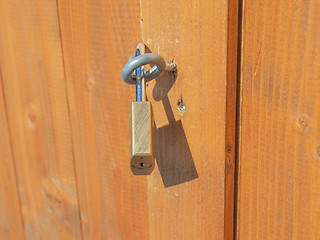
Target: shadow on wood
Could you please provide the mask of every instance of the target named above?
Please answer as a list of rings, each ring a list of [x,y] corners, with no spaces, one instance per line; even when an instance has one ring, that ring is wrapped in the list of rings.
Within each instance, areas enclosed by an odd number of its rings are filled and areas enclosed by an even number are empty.
[[[173,73],[164,73],[156,79],[156,84],[153,90],[153,96],[156,101],[162,101],[169,123],[170,124],[159,128],[158,129],[155,123],[154,136],[154,152],[158,167],[165,187],[169,187],[190,181],[199,177],[198,175],[186,137],[181,120],[176,121],[168,98],[167,94],[173,85],[178,75],[177,71]]]

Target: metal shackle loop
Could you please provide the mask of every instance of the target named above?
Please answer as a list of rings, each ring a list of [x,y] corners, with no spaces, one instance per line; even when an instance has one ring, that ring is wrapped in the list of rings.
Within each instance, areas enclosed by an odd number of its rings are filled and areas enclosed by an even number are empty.
[[[151,64],[156,65],[146,72],[142,72],[142,77],[144,77],[146,81],[147,82],[159,76],[162,72],[166,70],[171,71],[175,68],[175,64],[171,62],[166,62],[160,55],[153,53],[145,53],[147,54],[143,54],[136,57],[131,57],[128,62],[123,68],[121,74],[122,79],[127,83],[132,85],[136,84],[136,80],[132,75],[134,71],[134,70],[147,64]]]

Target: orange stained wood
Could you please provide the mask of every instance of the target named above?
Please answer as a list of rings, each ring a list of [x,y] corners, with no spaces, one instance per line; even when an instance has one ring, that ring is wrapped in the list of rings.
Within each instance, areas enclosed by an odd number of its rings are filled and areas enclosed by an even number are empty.
[[[320,45],[320,1],[264,1],[244,0],[243,7],[242,39],[241,87],[240,149],[239,154],[240,165],[239,176],[238,213],[237,233],[239,239],[246,239],[250,240],[261,239],[319,239],[320,235],[320,187]]]
[[[1,78],[1,71],[0,73],[0,140],[0,206],[0,239],[24,239],[24,232],[20,207],[14,164],[12,156],[10,140],[6,115],[6,108],[4,100],[3,93]]]
[[[55,1],[19,1],[1,0],[0,5],[0,55],[4,96],[8,117],[8,122],[13,154],[16,170],[25,233],[26,239],[81,239],[81,231],[74,170],[70,123],[68,113],[68,108],[58,19],[57,12],[57,6]],[[12,210],[12,215],[19,219],[19,213],[17,209],[18,200],[14,196],[16,189],[12,166],[9,162],[7,175],[11,175],[13,187],[9,190],[13,196],[7,208]],[[21,221],[17,221],[11,231],[15,231],[16,237],[10,239],[23,239],[21,231]],[[11,162],[11,157],[8,152],[7,159]],[[8,211],[1,211],[1,216]],[[7,143],[7,150],[10,151],[10,147]],[[2,234],[6,230],[1,228]],[[1,169],[5,165],[1,164]]]
[[[237,16],[238,5],[236,1],[225,2],[221,1],[178,1],[157,0],[153,1],[141,0],[141,32],[143,40],[152,52],[161,54],[166,60],[173,59],[177,63],[178,69],[175,74],[167,73],[148,84],[147,93],[148,99],[152,102],[156,126],[154,142],[157,166],[152,174],[148,178],[148,199],[149,239],[232,239],[233,227],[233,193],[235,110],[237,55]],[[184,102],[186,109],[185,113],[178,108],[179,102]]]
[[[141,34],[139,26],[140,11],[139,0],[122,1],[114,0],[103,1],[99,0],[78,1],[74,0],[58,1],[65,67],[75,159],[83,235],[83,239],[148,239],[148,213],[146,189],[146,176],[134,176],[131,172],[129,165],[129,141],[128,116],[131,102],[135,100],[134,87],[126,84],[120,77],[121,70],[130,56],[134,53],[136,44],[141,41]]]

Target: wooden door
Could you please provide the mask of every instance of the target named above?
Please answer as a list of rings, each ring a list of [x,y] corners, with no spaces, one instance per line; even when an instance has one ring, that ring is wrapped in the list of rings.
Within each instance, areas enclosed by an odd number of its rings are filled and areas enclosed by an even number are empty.
[[[71,239],[209,239],[231,239],[233,230],[233,195],[235,143],[235,106],[238,5],[236,1],[223,2],[216,0],[199,2],[171,1],[101,1],[49,0],[40,2],[20,0],[15,1],[3,0],[0,4],[1,17],[0,44],[3,100],[1,104],[2,141],[6,143],[4,150],[6,166],[1,172],[3,179],[1,209],[13,206],[13,212],[4,211],[1,223],[1,236],[13,239]],[[157,166],[152,175],[136,177],[132,174],[129,167],[128,150],[128,119],[129,107],[134,98],[134,88],[124,83],[120,78],[121,69],[135,50],[135,45],[142,40],[152,52],[161,54],[165,59],[174,59],[178,66],[176,78],[166,74],[150,83],[146,92],[152,104],[155,120],[155,153]],[[180,114],[177,104],[183,100],[187,112]],[[12,231],[12,226],[16,226],[18,231]]]
[[[204,1],[134,0],[89,0],[85,1],[73,0],[1,0],[0,5],[0,194],[0,239],[228,239],[319,239],[320,211],[319,196],[320,152],[320,50],[319,37],[320,4],[315,0],[299,1],[208,0]],[[129,166],[129,152],[128,115],[131,102],[135,99],[135,88],[124,83],[120,78],[121,69],[134,52],[137,42],[144,42],[149,50],[175,62],[178,66],[176,74],[165,73],[147,84],[147,96],[152,105],[155,123],[154,136],[155,169],[150,176],[133,176]],[[186,106],[185,112],[178,108],[181,101]]]
[[[150,83],[147,90],[147,95],[153,106],[156,129],[155,138],[155,147],[157,168],[147,181],[149,235],[150,239],[209,239],[213,237],[217,239],[232,239],[233,225],[233,207],[234,155],[235,113],[237,42],[237,14],[238,6],[235,1],[226,2],[216,1],[191,1],[187,4],[183,1],[152,1],[142,0],[140,5],[141,11],[141,35],[143,40],[152,51],[160,54],[167,59],[174,59],[178,66],[177,75],[175,81],[164,76]],[[182,100],[185,104],[186,110],[185,114],[179,114],[178,105]]]
[[[238,180],[237,239],[320,239],[320,194],[319,190],[320,158],[320,43],[320,30],[319,26],[320,16],[320,6],[319,1],[265,1],[243,0],[242,18],[241,69],[239,136],[239,171]]]

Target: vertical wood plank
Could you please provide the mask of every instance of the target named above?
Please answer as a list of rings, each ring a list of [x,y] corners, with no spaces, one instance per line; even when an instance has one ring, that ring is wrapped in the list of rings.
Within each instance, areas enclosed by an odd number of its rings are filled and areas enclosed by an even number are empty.
[[[0,71],[0,138],[0,196],[0,239],[24,239],[24,234],[23,223],[20,206],[18,191],[14,166],[10,142],[5,105],[3,93],[1,75]]]
[[[238,209],[238,239],[319,239],[320,233],[320,193],[319,189],[320,181],[320,86],[319,82],[320,76],[320,2],[315,0],[307,1],[262,1],[244,0],[243,11],[241,81],[241,119],[240,150],[239,155],[240,163]]]
[[[225,160],[225,185],[224,228],[224,239],[234,239],[234,218],[235,210],[234,206],[235,198],[235,176],[236,154],[236,132],[237,104],[238,72],[238,35],[239,27],[238,23],[239,15],[239,0],[229,0],[228,3],[227,48],[227,69],[226,92],[226,115]]]
[[[139,20],[140,14],[139,1],[135,0],[125,1],[114,1],[91,0],[86,1],[70,0],[66,1],[58,1],[62,35],[68,94],[74,146],[82,224],[84,239],[146,239],[148,235],[147,206],[146,197],[146,176],[134,177],[129,168],[128,120],[129,106],[135,98],[133,92],[135,87],[125,84],[120,77],[121,69],[135,50],[136,43],[141,41],[140,36]]]
[[[73,160],[72,144],[67,102],[60,36],[56,2],[52,0],[42,1],[25,0],[12,1],[2,0],[0,4],[0,17],[1,21],[0,34],[0,54],[3,82],[14,158],[16,165],[18,184],[26,237],[28,239],[81,239],[80,223]]]
[[[149,237],[155,239],[232,239],[233,233],[233,201],[235,121],[236,97],[237,51],[237,33],[238,5],[237,1],[165,1],[150,1],[142,0],[141,11],[142,37],[152,52],[161,54],[166,60],[173,59],[179,67],[175,77],[169,74],[165,74],[147,85],[148,99],[152,102],[156,128],[155,133],[155,148],[157,167],[152,175],[148,177]],[[185,104],[187,110],[184,114],[179,110],[178,105],[182,100]]]

